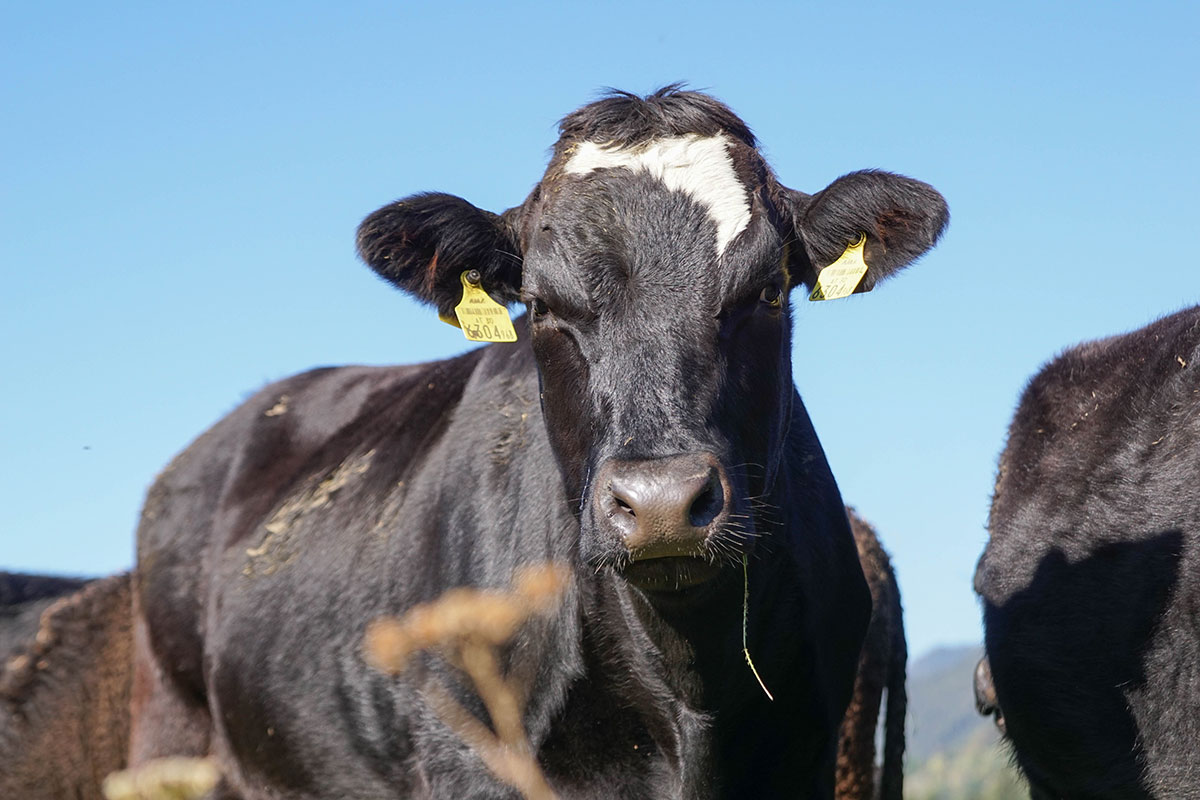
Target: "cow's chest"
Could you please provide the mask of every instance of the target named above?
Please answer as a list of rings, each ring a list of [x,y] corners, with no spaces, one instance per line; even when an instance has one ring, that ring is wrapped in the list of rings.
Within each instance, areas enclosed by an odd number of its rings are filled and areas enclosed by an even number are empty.
[[[336,798],[360,796],[433,797],[508,797],[512,794],[495,780],[481,761],[431,708],[415,675],[392,678],[377,673],[364,663],[356,636],[313,628],[309,616],[306,624],[278,619],[272,631],[261,625],[224,625],[222,634],[240,645],[217,652],[210,665],[209,680],[218,752],[223,753],[240,792],[247,798],[287,795]],[[534,696],[566,695],[565,705],[557,708],[530,707],[525,725],[536,742],[543,771],[562,798],[713,797],[703,771],[682,765],[712,765],[710,731],[700,718],[682,735],[675,719],[668,730],[620,696],[620,682],[605,678],[572,678],[564,671],[541,675]],[[453,687],[457,679],[432,661],[426,680]],[[467,692],[466,704],[475,705]]]

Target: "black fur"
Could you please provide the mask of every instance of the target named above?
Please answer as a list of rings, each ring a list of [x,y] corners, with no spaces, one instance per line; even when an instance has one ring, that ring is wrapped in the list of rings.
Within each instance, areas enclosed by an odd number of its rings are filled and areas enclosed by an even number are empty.
[[[724,106],[702,95],[666,90],[646,100],[622,94],[599,101],[563,121],[564,137],[622,132],[629,142],[670,132],[726,131],[754,213],[749,227],[718,258],[713,221],[692,198],[625,169],[566,176],[555,161],[525,203],[497,217],[446,195],[418,195],[374,213],[359,228],[359,251],[383,278],[445,311],[457,301],[460,272],[478,268],[485,289],[504,302],[520,295],[532,312],[516,323],[521,340],[419,367],[320,371],[288,379],[259,393],[183,452],[152,488],[139,533],[135,642],[134,761],[172,752],[218,752],[226,762],[229,796],[512,797],[421,700],[424,681],[446,681],[481,716],[478,704],[453,673],[432,659],[425,673],[396,680],[369,669],[360,654],[364,626],[459,585],[504,586],[521,564],[555,560],[571,568],[572,583],[558,614],[524,629],[504,659],[528,696],[524,725],[550,782],[563,797],[831,797],[838,726],[850,695],[871,603],[838,491],[791,376],[786,260],[793,215],[776,208],[749,131]],[[630,552],[597,511],[597,472],[615,460],[651,465],[679,455],[703,454],[727,476],[721,520],[703,545],[716,577],[686,591],[641,590],[625,578]],[[766,699],[742,657],[742,555],[749,558],[749,647],[776,700]]]
[[[989,525],[990,539],[976,572],[976,589],[984,600],[987,654],[994,693],[984,684],[984,708],[997,712],[1036,797],[1183,798],[1200,796],[1200,527],[1200,317],[1200,306],[1170,316],[1132,333],[1082,345],[1063,354],[1034,377],[1022,398],[1001,460]]]

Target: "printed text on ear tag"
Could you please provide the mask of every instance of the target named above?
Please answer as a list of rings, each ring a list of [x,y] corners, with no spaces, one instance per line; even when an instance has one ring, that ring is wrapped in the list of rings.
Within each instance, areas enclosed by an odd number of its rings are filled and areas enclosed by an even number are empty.
[[[850,245],[837,260],[820,271],[815,287],[809,298],[810,301],[833,300],[848,296],[854,292],[868,269],[864,259],[865,235],[860,235],[858,241]]]
[[[463,297],[454,310],[458,325],[468,340],[479,342],[515,342],[518,338],[507,309],[492,299],[481,286],[478,272],[471,270],[462,272],[460,279],[463,289]]]

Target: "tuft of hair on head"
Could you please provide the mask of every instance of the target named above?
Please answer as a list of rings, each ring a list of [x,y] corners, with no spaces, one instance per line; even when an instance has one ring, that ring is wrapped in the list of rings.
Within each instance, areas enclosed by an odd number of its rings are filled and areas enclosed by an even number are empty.
[[[564,117],[559,124],[560,139],[555,145],[553,161],[558,162],[573,144],[584,141],[601,142],[617,148],[631,147],[654,139],[687,135],[712,136],[724,133],[752,148],[756,146],[756,139],[748,126],[726,105],[708,94],[686,89],[682,81],[667,85],[644,97],[622,90],[608,89],[602,98],[580,108]]]

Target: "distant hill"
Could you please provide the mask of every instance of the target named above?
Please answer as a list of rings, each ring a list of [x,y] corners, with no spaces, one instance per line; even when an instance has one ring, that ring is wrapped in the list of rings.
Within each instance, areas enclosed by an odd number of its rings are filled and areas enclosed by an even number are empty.
[[[1028,800],[1028,790],[1014,769],[991,719],[978,716],[973,704],[973,671],[983,651],[977,646],[960,646],[937,649],[910,664],[908,674],[909,714],[905,790],[905,800]]]

